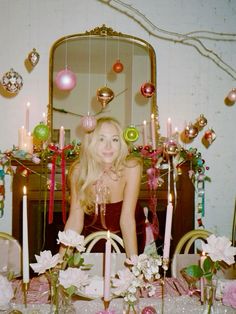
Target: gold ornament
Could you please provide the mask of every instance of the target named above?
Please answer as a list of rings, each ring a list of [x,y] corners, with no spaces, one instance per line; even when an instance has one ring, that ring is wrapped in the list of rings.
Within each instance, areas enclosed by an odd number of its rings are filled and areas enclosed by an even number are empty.
[[[35,67],[39,61],[40,56],[38,52],[37,52],[35,48],[33,48],[33,49],[28,55],[28,60],[33,67]]]
[[[114,98],[114,93],[111,89],[106,86],[103,87],[98,89],[97,92],[97,100],[101,103],[103,108],[105,108],[110,101]]]
[[[200,116],[197,121],[198,126],[201,128],[205,127],[207,125],[207,121],[206,117],[202,114],[200,114]]]
[[[191,139],[195,138],[198,134],[198,129],[195,125],[189,124],[185,129],[185,134],[187,138]]]
[[[164,148],[166,153],[169,155],[176,155],[178,152],[178,146],[176,142],[172,140],[171,140],[166,143]]]

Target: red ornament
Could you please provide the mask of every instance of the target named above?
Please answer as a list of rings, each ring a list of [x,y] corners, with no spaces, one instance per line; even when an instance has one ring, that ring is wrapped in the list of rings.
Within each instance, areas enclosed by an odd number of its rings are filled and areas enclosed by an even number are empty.
[[[142,85],[140,90],[143,96],[149,98],[153,96],[155,92],[155,86],[151,83],[147,82],[143,84]]]
[[[210,146],[215,139],[216,139],[216,135],[213,129],[208,129],[204,134],[204,138],[209,144]]]
[[[141,314],[157,314],[157,312],[154,307],[150,306],[145,307],[142,311]]]
[[[92,132],[95,128],[97,124],[97,121],[95,117],[88,114],[88,115],[83,117],[81,120],[81,125],[85,132]]]
[[[117,73],[121,73],[122,72],[124,67],[122,63],[121,64],[120,60],[118,60],[114,63],[113,67],[113,71]]]

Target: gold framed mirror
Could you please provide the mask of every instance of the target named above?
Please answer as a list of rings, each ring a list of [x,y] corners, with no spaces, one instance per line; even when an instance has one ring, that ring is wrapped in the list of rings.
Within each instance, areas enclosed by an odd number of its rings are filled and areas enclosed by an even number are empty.
[[[138,140],[135,144],[142,144],[142,129],[143,121],[147,120],[147,127],[152,113],[154,117],[157,136],[159,129],[159,120],[156,99],[156,94],[145,96],[141,91],[141,86],[149,81],[156,89],[156,56],[153,47],[147,42],[139,38],[129,35],[117,32],[103,25],[85,33],[68,35],[57,40],[52,46],[50,51],[49,68],[49,92],[48,123],[51,133],[51,141],[57,143],[58,139],[59,130],[62,125],[65,129],[66,133],[66,144],[75,139],[80,139],[81,133],[80,118],[88,114],[99,116],[112,116],[117,118],[121,124],[123,128],[133,125],[140,131],[140,136]],[[58,73],[64,70],[70,70],[76,76],[76,84],[74,88],[70,90],[63,90],[58,82]],[[113,91],[115,97],[104,108],[97,97],[98,88],[107,87]],[[119,73],[117,66],[119,62],[123,64],[123,70]],[[150,141],[151,134],[148,135]]]

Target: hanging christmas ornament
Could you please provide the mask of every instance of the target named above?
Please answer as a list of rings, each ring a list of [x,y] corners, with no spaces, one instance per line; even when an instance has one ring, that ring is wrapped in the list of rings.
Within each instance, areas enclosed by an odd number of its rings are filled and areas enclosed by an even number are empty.
[[[33,136],[37,139],[41,141],[47,141],[48,137],[49,139],[50,132],[48,126],[46,125],[42,122],[43,123],[41,123],[34,128],[33,132]]]
[[[139,132],[137,128],[135,126],[131,125],[125,129],[123,135],[124,133],[124,139],[128,142],[134,142],[138,140],[139,136]]]
[[[185,136],[190,139],[191,139],[195,138],[198,134],[198,129],[195,125],[189,124],[185,129]]]
[[[114,98],[114,93],[111,89],[106,86],[102,87],[97,90],[97,99],[101,104],[104,109],[110,101]]]
[[[23,79],[20,74],[16,72],[11,68],[10,71],[7,72],[3,75],[1,83],[2,85],[8,92],[13,93],[18,93],[21,88],[22,88],[23,84]]]
[[[39,61],[40,56],[38,52],[37,52],[35,48],[33,48],[33,49],[28,55],[28,60],[33,67],[35,67]]]
[[[88,114],[89,115],[87,115],[83,117],[82,117],[81,121],[81,125],[84,131],[87,132],[92,132],[95,128],[97,124],[97,121],[95,117]]]
[[[204,138],[208,143],[210,146],[215,139],[216,139],[216,135],[213,129],[209,129],[205,132],[204,137]]]
[[[236,88],[233,88],[229,93],[227,96],[227,98],[230,102],[234,103],[236,100]]]
[[[169,155],[176,155],[178,152],[178,147],[177,143],[173,140],[170,140],[165,144],[164,148],[165,152]]]
[[[141,313],[142,314],[157,314],[157,312],[155,308],[151,306],[147,306],[144,308],[143,309]]]
[[[113,66],[113,71],[117,73],[121,73],[122,72],[124,67],[123,68],[123,64],[120,62],[119,58],[118,61],[117,59]]]
[[[200,114],[200,115],[197,121],[198,126],[201,128],[205,127],[207,124],[207,120],[203,114]]]
[[[143,84],[142,85],[140,89],[141,92],[143,96],[148,98],[152,97],[155,92],[155,87],[152,83],[148,82],[147,82]]]
[[[76,86],[77,80],[75,73],[74,74],[71,70],[65,69],[60,71],[59,71],[56,76],[55,81],[57,88],[64,91],[69,91],[73,89]]]

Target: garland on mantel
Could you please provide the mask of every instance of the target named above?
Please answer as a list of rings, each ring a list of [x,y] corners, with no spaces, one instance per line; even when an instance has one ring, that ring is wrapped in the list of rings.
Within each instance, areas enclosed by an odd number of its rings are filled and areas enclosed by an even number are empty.
[[[189,177],[194,185],[197,192],[198,201],[197,212],[197,220],[199,226],[203,226],[202,219],[205,212],[204,206],[205,186],[205,181],[210,181],[210,179],[205,173],[209,168],[196,148],[185,149],[181,148],[175,153],[166,152],[164,145],[158,147],[154,151],[150,145],[144,146],[140,146],[130,145],[130,155],[142,158],[146,174],[144,179],[141,183],[147,185],[151,197],[150,202],[150,209],[155,216],[156,200],[156,190],[161,187],[164,182],[164,177],[168,176],[168,193],[173,190],[175,201],[177,197],[176,183],[180,174],[182,174],[182,166],[187,162],[190,164]],[[61,185],[62,193],[64,193],[63,199],[65,202],[65,188],[66,184],[64,175],[66,167],[66,161],[73,160],[79,157],[80,148],[80,144],[74,141],[62,150],[58,149],[58,145],[51,144],[31,154],[19,149],[15,146],[10,150],[3,152],[0,151],[0,218],[3,217],[4,211],[5,188],[4,183],[5,174],[13,176],[17,172],[26,177],[33,173],[42,177],[42,174],[36,172],[26,165],[28,160],[36,164],[46,163],[50,174],[50,179],[45,175],[47,186],[44,188],[50,190],[50,204],[52,205],[54,201],[54,190]],[[61,182],[55,182],[55,171],[56,165],[62,169],[62,178]],[[50,206],[49,222],[51,223],[53,219],[53,206]],[[173,187],[170,186],[170,176],[173,175]],[[63,223],[66,219],[65,212],[63,209]],[[12,161],[18,164],[18,166],[12,166]]]

